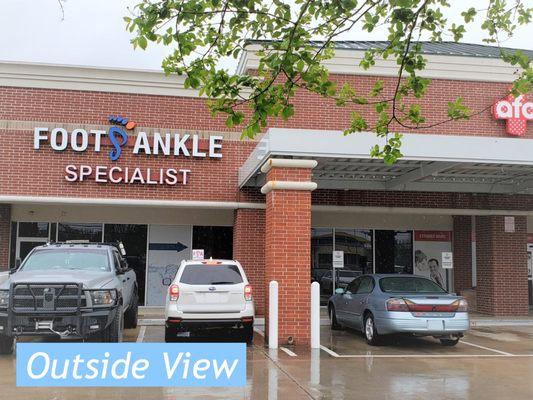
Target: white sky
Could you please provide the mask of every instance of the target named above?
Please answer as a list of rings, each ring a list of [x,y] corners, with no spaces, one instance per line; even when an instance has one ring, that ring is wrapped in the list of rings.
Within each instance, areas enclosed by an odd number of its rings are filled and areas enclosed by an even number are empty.
[[[146,51],[134,50],[130,43],[131,36],[125,29],[125,24],[122,18],[129,13],[126,7],[135,5],[138,0],[68,0],[64,2],[64,20],[57,0],[0,0],[0,60],[35,62],[143,69],[160,69],[161,62],[168,49],[150,44]],[[505,42],[504,46],[533,50],[533,23],[516,33],[514,37]],[[474,0],[451,0],[452,10],[447,16],[451,22],[459,20],[460,12],[473,5],[480,8],[488,1]],[[349,32],[338,38],[345,40],[384,40],[386,33],[382,30],[370,34],[358,31]],[[464,42],[480,43],[483,36],[480,27],[469,27]]]

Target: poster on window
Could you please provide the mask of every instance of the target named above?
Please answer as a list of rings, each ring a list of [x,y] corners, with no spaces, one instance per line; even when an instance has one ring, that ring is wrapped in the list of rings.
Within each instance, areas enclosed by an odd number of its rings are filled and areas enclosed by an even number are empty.
[[[446,270],[442,268],[442,252],[452,252],[452,233],[449,231],[415,231],[414,250],[414,256],[415,260],[414,267],[414,274],[427,277],[446,289],[451,291],[451,287],[448,286]]]
[[[146,304],[148,306],[164,306],[168,287],[174,278],[178,268],[182,260],[191,258],[192,236],[192,226],[181,226],[149,225],[149,232],[148,261]]]

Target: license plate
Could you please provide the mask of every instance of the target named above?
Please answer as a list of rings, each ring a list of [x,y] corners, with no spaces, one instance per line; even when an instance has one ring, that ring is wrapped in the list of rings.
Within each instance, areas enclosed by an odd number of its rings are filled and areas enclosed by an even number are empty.
[[[227,302],[227,297],[225,294],[221,293],[204,293],[197,297],[199,303],[223,303]]]
[[[427,320],[427,324],[428,330],[432,330],[437,331],[442,330],[444,326],[443,320]]]
[[[190,337],[190,332],[178,332],[177,335],[177,337]]]
[[[49,330],[53,328],[53,321],[36,321],[35,324],[35,330]]]

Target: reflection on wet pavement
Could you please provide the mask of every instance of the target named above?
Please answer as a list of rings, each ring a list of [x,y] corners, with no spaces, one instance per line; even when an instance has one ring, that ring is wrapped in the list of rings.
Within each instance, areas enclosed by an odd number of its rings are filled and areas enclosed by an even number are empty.
[[[443,347],[433,338],[395,338],[378,347],[368,346],[360,335],[352,331],[331,332],[324,326],[322,332],[322,344],[340,355],[352,355],[358,358],[344,358],[334,357],[324,351],[291,348],[298,356],[292,357],[281,351],[268,350],[263,345],[262,338],[257,334],[254,346],[249,346],[247,352],[247,386],[243,388],[129,388],[119,389],[95,388],[73,389],[53,388],[39,389],[15,387],[15,358],[11,356],[0,356],[0,386],[2,390],[2,397],[10,400],[25,399],[77,399],[265,399],[269,400],[302,399],[430,399],[532,399],[533,390],[533,328],[483,328],[470,332],[465,339],[470,345],[462,343],[453,348]],[[145,329],[144,342],[163,342],[163,327],[150,326]],[[136,341],[139,330],[127,332],[126,341]],[[521,357],[506,356],[499,353],[517,355]]]

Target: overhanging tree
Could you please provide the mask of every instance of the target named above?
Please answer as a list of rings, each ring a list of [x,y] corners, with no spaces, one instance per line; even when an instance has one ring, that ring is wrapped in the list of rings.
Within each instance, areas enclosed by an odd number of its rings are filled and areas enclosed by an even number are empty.
[[[353,108],[345,134],[370,130],[387,139],[384,146],[377,145],[371,149],[371,155],[384,158],[385,162],[392,163],[401,156],[401,136],[399,130],[416,130],[470,117],[486,110],[472,110],[459,98],[449,99],[447,115],[437,122],[427,122],[421,104],[431,80],[420,76],[427,64],[422,52],[422,40],[437,42],[445,40],[460,42],[469,25],[478,20],[486,34],[485,42],[499,46],[502,40],[531,23],[533,8],[520,0],[493,0],[479,1],[478,8],[467,8],[461,14],[462,21],[449,22],[443,15],[443,9],[462,6],[463,1],[425,0],[358,1],[354,0],[143,0],[132,11],[132,15],[125,18],[129,31],[134,32],[133,45],[145,49],[150,41],[172,46],[174,51],[162,61],[165,73],[185,75],[185,87],[197,89],[209,99],[209,107],[213,114],[227,113],[226,123],[229,127],[242,126],[242,136],[252,138],[266,126],[269,117],[280,117],[286,120],[294,115],[294,96],[298,90],[305,90],[334,100],[337,106]],[[385,90],[383,81],[379,79],[368,93],[361,93],[351,84],[338,85],[323,63],[334,56],[336,38],[357,28],[370,32],[384,25],[388,30],[387,45],[367,50],[359,66],[354,65],[354,73],[358,68],[371,69],[377,58],[394,59],[399,68],[392,90]],[[510,90],[515,96],[529,92],[533,84],[533,70],[530,59],[521,51],[509,52],[501,48],[501,57],[507,62],[522,69]],[[221,61],[229,57],[237,59],[251,42],[261,45],[258,70],[238,75],[221,66]],[[366,118],[358,111],[363,107],[372,107],[376,118]]]

